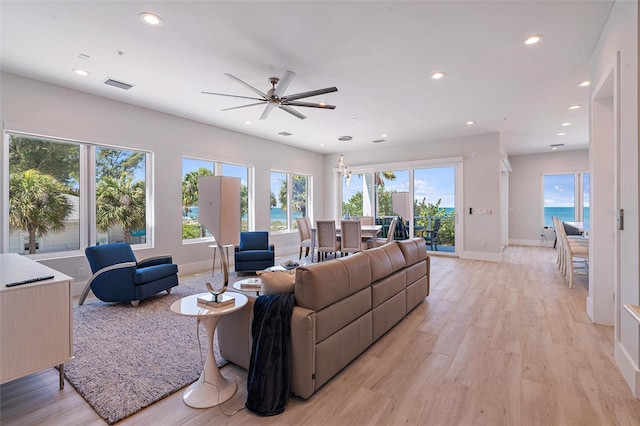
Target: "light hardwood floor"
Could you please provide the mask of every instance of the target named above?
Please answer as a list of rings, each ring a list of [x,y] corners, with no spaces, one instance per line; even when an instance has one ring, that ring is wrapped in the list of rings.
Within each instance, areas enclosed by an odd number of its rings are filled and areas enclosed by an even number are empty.
[[[232,365],[224,366],[222,373],[238,382],[238,393],[222,406],[208,409],[192,409],[184,404],[179,391],[120,423],[126,425],[278,424],[381,425],[417,424],[424,425],[640,425],[640,401],[634,398],[613,361],[613,327],[593,325],[585,312],[588,278],[580,275],[570,290],[555,266],[555,251],[549,248],[508,247],[501,263],[432,257],[431,294],[407,317],[307,401],[291,398],[284,413],[273,417],[258,417],[242,409],[246,395],[246,371]],[[69,384],[60,392],[56,370],[49,370],[1,386],[1,425],[105,425]]]

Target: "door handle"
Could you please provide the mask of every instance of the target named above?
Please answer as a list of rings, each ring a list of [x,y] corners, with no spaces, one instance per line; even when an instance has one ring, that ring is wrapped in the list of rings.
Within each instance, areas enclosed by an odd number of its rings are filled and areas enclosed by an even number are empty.
[[[620,230],[624,230],[624,209],[617,209],[616,211],[617,229]]]

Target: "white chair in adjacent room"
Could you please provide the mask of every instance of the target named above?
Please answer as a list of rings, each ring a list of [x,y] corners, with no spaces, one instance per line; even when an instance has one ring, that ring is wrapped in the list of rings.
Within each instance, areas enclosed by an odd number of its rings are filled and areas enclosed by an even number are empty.
[[[335,220],[318,220],[316,221],[318,252],[318,260],[319,262],[325,259],[328,253],[333,253],[337,254],[340,250],[340,243],[337,239],[336,235]]]
[[[368,249],[367,248],[367,243],[362,241],[362,223],[358,220],[341,220],[340,225],[341,233],[341,247],[340,251],[343,256],[349,253],[354,253]]]

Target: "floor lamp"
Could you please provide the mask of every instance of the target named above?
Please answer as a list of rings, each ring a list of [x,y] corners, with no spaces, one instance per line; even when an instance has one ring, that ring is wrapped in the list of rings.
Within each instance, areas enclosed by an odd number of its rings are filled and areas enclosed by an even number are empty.
[[[223,274],[223,285],[221,289],[213,289],[210,283],[207,283],[207,287],[214,297],[214,302],[219,302],[218,297],[227,290],[229,276],[227,259],[223,254],[223,245],[239,245],[240,225],[241,218],[240,211],[240,179],[226,176],[203,176],[198,179],[198,222],[210,231],[213,236],[221,254]]]

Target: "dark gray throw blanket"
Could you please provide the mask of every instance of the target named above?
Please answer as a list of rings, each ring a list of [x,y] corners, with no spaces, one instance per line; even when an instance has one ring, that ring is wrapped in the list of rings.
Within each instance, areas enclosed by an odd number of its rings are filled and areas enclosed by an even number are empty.
[[[272,294],[259,296],[254,305],[254,317],[252,325],[252,334],[253,340],[247,382],[247,395],[246,408],[259,415],[266,416],[276,415],[283,412],[289,398],[291,369],[291,328],[290,321],[295,300],[293,292],[285,294]]]

